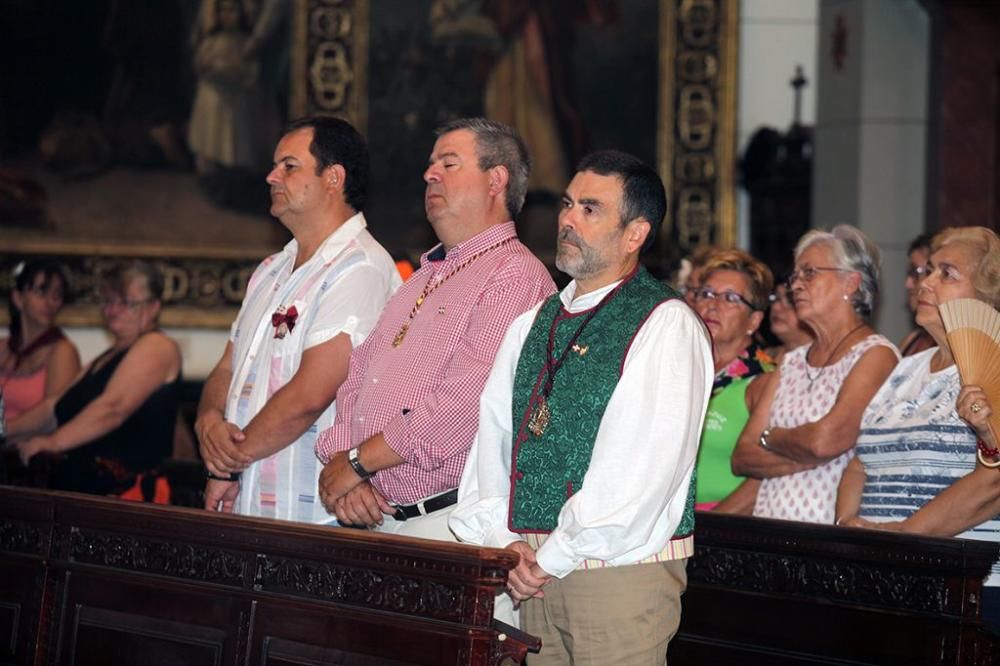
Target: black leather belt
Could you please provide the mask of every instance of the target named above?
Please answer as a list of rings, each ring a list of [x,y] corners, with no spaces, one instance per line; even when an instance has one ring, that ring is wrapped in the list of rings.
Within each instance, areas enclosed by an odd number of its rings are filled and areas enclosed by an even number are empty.
[[[431,498],[411,505],[397,506],[393,518],[398,521],[404,521],[410,518],[415,518],[422,515],[426,515],[451,506],[457,503],[458,493],[457,488],[443,494],[435,496]]]

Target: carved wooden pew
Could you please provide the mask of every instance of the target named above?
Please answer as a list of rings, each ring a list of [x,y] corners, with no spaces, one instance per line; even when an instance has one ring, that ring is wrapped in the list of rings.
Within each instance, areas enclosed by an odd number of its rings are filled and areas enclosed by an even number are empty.
[[[700,513],[696,520],[696,554],[688,564],[689,586],[684,596],[681,626],[669,649],[670,664],[793,664],[810,663],[867,664],[1000,664],[1000,652],[992,635],[981,628],[981,583],[1000,550],[999,544],[955,539],[928,538],[884,532]]]
[[[156,506],[71,494],[0,486],[0,664],[271,664],[275,665],[308,664],[517,664],[539,641],[516,630],[492,623],[493,596],[516,563],[516,555],[503,551],[282,522],[213,514],[198,510]]]

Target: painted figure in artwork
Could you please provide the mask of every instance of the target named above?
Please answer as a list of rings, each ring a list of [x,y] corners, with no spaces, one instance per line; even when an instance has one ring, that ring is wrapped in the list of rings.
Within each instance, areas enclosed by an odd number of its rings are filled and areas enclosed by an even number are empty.
[[[253,168],[268,160],[268,151],[276,139],[278,116],[274,100],[261,91],[259,62],[246,54],[251,52],[253,17],[247,4],[238,0],[204,0],[194,36],[194,66],[199,81],[191,114],[188,135],[189,147],[195,155],[195,165],[198,173],[208,173],[224,168]]]

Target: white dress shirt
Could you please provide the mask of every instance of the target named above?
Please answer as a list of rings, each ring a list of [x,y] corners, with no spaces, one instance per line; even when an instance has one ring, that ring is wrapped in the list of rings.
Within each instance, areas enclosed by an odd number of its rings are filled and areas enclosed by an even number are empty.
[[[304,351],[344,333],[350,337],[352,348],[359,346],[373,328],[386,302],[402,282],[390,256],[366,230],[366,220],[359,212],[330,235],[311,258],[293,271],[298,245],[293,239],[282,251],[265,259],[251,277],[241,310],[231,332],[233,373],[226,404],[225,418],[242,429],[258,414],[273,394],[290,381],[298,370]],[[235,511],[241,514],[317,523],[333,520],[316,497],[318,480],[322,468],[313,451],[318,432],[332,425],[336,411],[333,401],[303,435],[283,449],[253,464],[244,472]],[[298,316],[292,329],[280,338],[271,318],[279,306],[296,308]]]

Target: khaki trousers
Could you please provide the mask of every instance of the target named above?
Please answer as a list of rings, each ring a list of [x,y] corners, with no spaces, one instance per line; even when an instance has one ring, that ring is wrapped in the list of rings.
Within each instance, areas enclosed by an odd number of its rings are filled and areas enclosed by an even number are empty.
[[[521,629],[541,639],[543,643],[540,654],[528,654],[527,666],[571,665],[576,666],[662,666],[666,664],[667,645],[679,626],[681,610],[680,598],[686,587],[686,559],[673,561],[574,571],[561,580],[553,579],[543,587],[544,597],[529,599],[520,606]]]

